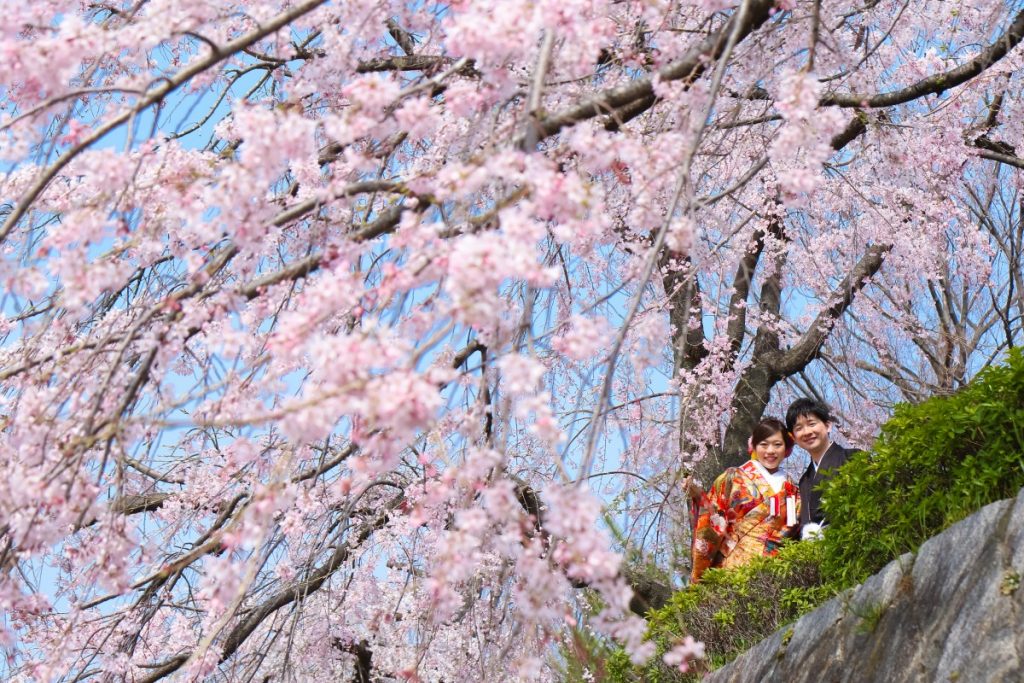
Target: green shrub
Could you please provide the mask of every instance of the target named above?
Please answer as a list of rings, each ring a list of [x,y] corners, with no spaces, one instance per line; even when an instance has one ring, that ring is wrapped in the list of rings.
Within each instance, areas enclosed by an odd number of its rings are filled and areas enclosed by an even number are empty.
[[[721,666],[752,645],[815,606],[831,595],[821,582],[818,570],[823,545],[814,543],[791,543],[783,546],[776,558],[759,558],[744,566],[729,570],[714,569],[705,573],[700,582],[674,594],[665,606],[648,614],[649,636],[657,645],[658,656],[643,670],[621,669],[609,681],[653,681],[657,682],[696,681],[704,670]],[[705,643],[707,660],[694,672],[684,675],[664,665],[660,657],[687,634]]]
[[[930,399],[920,404],[898,406],[892,418],[884,425],[872,450],[854,456],[824,488],[824,508],[830,524],[824,542],[825,550],[822,572],[828,581],[849,587],[862,581],[902,553],[915,550],[922,542],[990,502],[1015,496],[1024,483],[1024,354],[1014,349],[1005,365],[987,369],[958,394]]]

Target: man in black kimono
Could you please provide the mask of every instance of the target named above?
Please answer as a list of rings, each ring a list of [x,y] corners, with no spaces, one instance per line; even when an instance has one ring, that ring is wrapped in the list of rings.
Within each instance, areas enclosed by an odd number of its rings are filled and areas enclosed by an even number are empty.
[[[837,468],[844,464],[855,450],[844,448],[832,442],[829,434],[833,421],[828,406],[812,399],[802,398],[793,402],[787,410],[786,424],[796,443],[809,454],[811,462],[799,482],[801,500],[800,511],[801,538],[806,538],[820,534],[820,528],[826,524],[821,506],[820,485],[831,478]]]

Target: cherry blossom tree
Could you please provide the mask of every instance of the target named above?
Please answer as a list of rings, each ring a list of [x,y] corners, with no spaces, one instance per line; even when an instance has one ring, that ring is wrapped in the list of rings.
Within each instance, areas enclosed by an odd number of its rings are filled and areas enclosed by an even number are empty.
[[[667,589],[641,581],[630,568],[643,561],[680,573],[685,551],[685,491],[698,464],[707,472],[739,460],[752,423],[796,393],[816,392],[843,408],[855,438],[868,436],[893,402],[954,389],[1021,339],[1021,74],[1024,7],[1018,2],[561,0],[337,3],[324,0],[35,0],[7,6],[0,34],[0,219],[0,645],[4,680],[543,680],[557,677],[557,645],[578,624],[623,645],[637,663],[654,655],[640,614]],[[681,667],[701,650],[690,638],[672,649],[669,664]]]

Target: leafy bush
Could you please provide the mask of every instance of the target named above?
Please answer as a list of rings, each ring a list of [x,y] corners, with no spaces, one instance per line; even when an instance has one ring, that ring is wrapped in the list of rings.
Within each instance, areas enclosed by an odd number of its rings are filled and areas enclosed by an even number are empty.
[[[844,586],[856,585],[901,554],[916,549],[922,542],[990,502],[1014,496],[1024,484],[1024,354],[1019,349],[1012,351],[1005,365],[984,370],[971,384],[952,396],[936,397],[917,405],[900,405],[884,427],[872,450],[853,457],[824,488],[825,509],[830,525],[824,541],[825,550],[822,573],[829,581]]]
[[[648,614],[649,636],[658,645],[658,655],[643,671],[617,666],[610,681],[652,681],[658,683],[676,681],[696,681],[704,669],[720,666],[790,621],[813,608],[832,594],[821,583],[818,567],[822,559],[822,545],[813,543],[785,544],[776,558],[759,558],[744,566],[730,570],[713,569],[705,573],[700,582],[674,594],[665,606]],[[687,634],[705,643],[708,658],[701,669],[684,675],[664,665],[660,656]]]

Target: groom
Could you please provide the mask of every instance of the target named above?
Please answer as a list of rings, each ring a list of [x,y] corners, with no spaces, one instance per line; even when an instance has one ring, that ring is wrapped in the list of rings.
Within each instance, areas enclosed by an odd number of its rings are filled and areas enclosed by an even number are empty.
[[[828,406],[816,400],[802,398],[794,401],[787,410],[786,424],[796,443],[809,454],[811,462],[799,482],[801,502],[800,509],[801,539],[818,535],[825,522],[821,504],[820,485],[831,478],[837,468],[844,464],[855,450],[844,448],[832,442],[829,433],[833,421]]]

